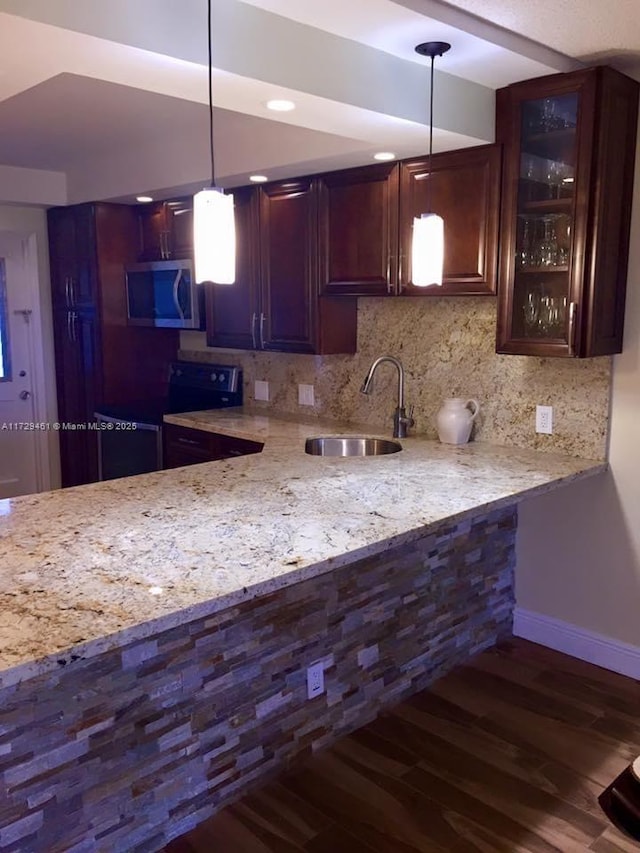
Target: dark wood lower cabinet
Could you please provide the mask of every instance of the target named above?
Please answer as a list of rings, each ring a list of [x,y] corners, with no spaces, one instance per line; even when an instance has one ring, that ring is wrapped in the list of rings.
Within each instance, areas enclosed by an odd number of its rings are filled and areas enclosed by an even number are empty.
[[[211,461],[215,461],[262,452],[263,444],[247,440],[173,424],[164,424],[163,429],[163,443],[164,465],[165,469],[174,468]]]

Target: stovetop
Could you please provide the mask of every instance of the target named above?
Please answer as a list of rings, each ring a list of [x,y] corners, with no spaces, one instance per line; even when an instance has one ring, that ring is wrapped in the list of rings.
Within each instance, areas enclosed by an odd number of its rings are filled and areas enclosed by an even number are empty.
[[[170,365],[168,397],[164,398],[136,401],[114,406],[103,406],[95,413],[122,421],[161,426],[165,414],[223,408],[233,406],[241,406],[243,401],[242,384],[242,372],[240,368],[228,365],[218,365],[188,362],[175,362]]]

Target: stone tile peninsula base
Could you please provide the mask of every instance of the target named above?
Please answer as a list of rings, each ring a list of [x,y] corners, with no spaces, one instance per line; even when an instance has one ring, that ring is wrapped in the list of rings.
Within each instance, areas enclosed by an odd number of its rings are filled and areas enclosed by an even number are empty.
[[[156,851],[256,784],[374,718],[381,710],[426,687],[445,672],[511,633],[515,553],[516,509],[512,507],[438,525],[416,541],[386,551],[86,660],[0,690],[0,852],[65,853]],[[305,670],[310,663],[323,660],[326,692],[308,701]]]

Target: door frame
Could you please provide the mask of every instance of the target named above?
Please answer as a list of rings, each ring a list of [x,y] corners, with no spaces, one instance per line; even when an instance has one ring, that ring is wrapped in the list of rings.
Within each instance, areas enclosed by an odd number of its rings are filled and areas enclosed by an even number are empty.
[[[45,339],[51,338],[52,330],[45,330],[44,324],[38,260],[38,242],[36,233],[3,228],[0,234],[17,238],[21,244],[24,275],[24,289],[25,303],[23,307],[32,310],[29,319],[32,333],[28,336],[29,344],[29,358],[34,400],[34,415],[36,422],[50,425],[41,440],[35,442],[36,452],[36,487],[38,492],[47,491],[52,488],[52,474],[51,470],[52,448],[56,445],[58,440],[50,426],[57,414],[48,410],[47,399],[45,360]],[[13,323],[13,316],[8,320]]]

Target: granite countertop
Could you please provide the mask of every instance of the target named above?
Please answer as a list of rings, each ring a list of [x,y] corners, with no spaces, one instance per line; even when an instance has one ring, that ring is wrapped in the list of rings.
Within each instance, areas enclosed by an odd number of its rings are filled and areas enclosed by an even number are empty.
[[[379,457],[339,459],[305,455],[304,439],[310,435],[363,432],[351,425],[273,417],[230,409],[166,417],[169,422],[265,442],[260,454],[0,501],[0,686],[7,685],[137,639],[324,572],[425,534],[424,528],[502,505],[605,470],[606,463],[476,443],[455,447],[417,437],[402,440],[403,452]]]

